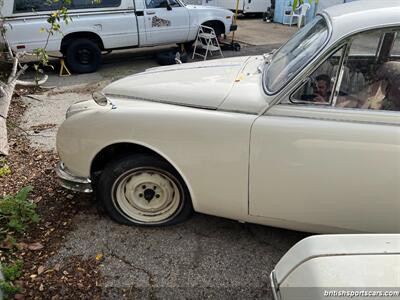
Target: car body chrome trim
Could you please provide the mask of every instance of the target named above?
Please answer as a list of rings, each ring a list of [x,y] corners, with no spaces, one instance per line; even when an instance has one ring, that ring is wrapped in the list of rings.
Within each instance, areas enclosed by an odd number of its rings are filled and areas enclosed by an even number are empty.
[[[275,300],[281,300],[281,298],[279,290],[279,285],[276,278],[275,271],[274,269],[270,274],[270,282],[273,295],[274,299]]]
[[[91,181],[89,178],[81,177],[77,176],[73,174],[66,168],[62,162],[59,162],[56,167],[55,169],[58,179],[59,184],[65,188],[78,192],[89,193],[93,192]]]

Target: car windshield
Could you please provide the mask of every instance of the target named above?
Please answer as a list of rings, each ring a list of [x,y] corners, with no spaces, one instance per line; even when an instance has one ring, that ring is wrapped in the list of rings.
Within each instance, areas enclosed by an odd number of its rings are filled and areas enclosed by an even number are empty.
[[[323,45],[328,38],[328,27],[324,18],[318,15],[315,19],[298,32],[283,46],[279,50],[273,57],[272,61],[265,70],[264,83],[266,88],[269,93],[276,93],[298,72],[303,69],[306,65],[314,56]]]

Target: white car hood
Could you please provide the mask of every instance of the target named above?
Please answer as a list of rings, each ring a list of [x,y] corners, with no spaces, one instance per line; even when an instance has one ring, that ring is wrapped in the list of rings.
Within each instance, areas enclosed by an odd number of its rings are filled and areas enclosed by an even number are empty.
[[[216,60],[163,67],[151,68],[142,73],[136,74],[117,81],[106,87],[103,91],[105,95],[134,99],[144,100],[188,106],[200,107],[212,109],[217,109],[225,100],[232,88],[238,75],[249,58],[248,56]]]
[[[351,256],[358,255],[361,257],[366,255],[400,254],[400,235],[392,234],[348,234],[346,235],[317,235],[306,238],[302,240],[292,247],[280,260],[276,266],[274,272],[276,283],[280,285],[288,275],[306,261],[322,257],[345,256]]]

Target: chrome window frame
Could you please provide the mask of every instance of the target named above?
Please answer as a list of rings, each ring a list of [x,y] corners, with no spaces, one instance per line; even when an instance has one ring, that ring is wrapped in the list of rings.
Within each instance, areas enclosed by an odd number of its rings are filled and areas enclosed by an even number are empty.
[[[384,37],[386,32],[395,31],[400,32],[400,24],[395,25],[377,26],[350,33],[346,36],[345,36],[335,44],[331,46],[330,50],[326,51],[327,55],[321,55],[324,59],[320,59],[313,63],[314,67],[311,67],[311,71],[306,73],[305,78],[283,95],[279,97],[278,101],[276,101],[274,105],[279,105],[279,104],[286,105],[314,107],[318,107],[330,109],[349,111],[357,111],[365,113],[372,112],[384,115],[387,114],[400,114],[400,111],[376,110],[357,108],[353,108],[339,107],[335,106],[337,101],[338,94],[336,94],[338,88],[339,90],[343,76],[341,73],[340,84],[339,83],[339,78],[336,79],[335,87],[334,97],[329,103],[321,104],[305,101],[300,101],[298,100],[292,101],[294,95],[302,86],[305,82],[305,79],[309,77],[317,68],[321,66],[324,61],[336,51],[340,49],[340,47],[344,47],[346,52],[342,54],[341,62],[338,69],[342,73],[344,69],[344,64],[350,49],[352,41],[356,35],[371,32],[377,30],[382,30],[382,37]],[[381,38],[377,47],[376,56],[380,53],[382,47],[383,39]],[[269,108],[273,106],[271,104],[262,114],[266,114]],[[295,80],[297,76],[292,79]],[[284,95],[290,95],[287,97]]]
[[[338,78],[338,76],[342,68],[342,63],[344,59],[344,55],[346,48],[346,44],[340,44],[339,46],[332,48],[333,49],[327,53],[329,54],[325,56],[324,59],[318,61],[318,62],[314,68],[305,78],[301,83],[301,84],[296,85],[296,87],[293,92],[289,95],[289,103],[292,104],[300,104],[320,106],[326,107],[331,105],[333,101],[332,100],[334,93],[330,94],[329,102],[325,103],[319,103],[295,99],[294,96],[304,85],[306,81],[310,76],[312,74],[325,62],[335,53],[341,49],[343,49],[343,52],[339,60],[338,69],[336,72],[334,86],[333,84],[334,89],[332,90],[335,90],[336,85]]]
[[[286,86],[296,79],[300,72],[301,74],[301,69],[294,73],[292,77],[281,87],[276,91],[272,92],[273,91],[268,90],[266,83],[265,77],[269,67],[270,67],[270,64],[266,65],[265,64],[265,69],[262,74],[262,83],[263,89],[265,94],[269,96],[273,96],[278,94],[285,89]],[[318,51],[316,51],[314,55],[309,59],[305,66],[306,67],[320,54],[329,42],[331,40],[332,34],[332,24],[330,19],[329,16],[324,13],[320,13],[316,16],[321,16],[325,21],[327,25],[328,32],[327,37],[325,41]],[[284,43],[282,46],[277,49],[271,58],[271,62],[277,54],[287,43]]]

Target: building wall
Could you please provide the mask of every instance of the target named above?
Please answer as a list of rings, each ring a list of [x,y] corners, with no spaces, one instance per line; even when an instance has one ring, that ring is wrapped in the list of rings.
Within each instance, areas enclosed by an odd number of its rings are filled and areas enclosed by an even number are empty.
[[[332,6],[340,4],[342,4],[346,1],[344,0],[319,0],[319,2],[317,6],[317,13],[331,6]]]

